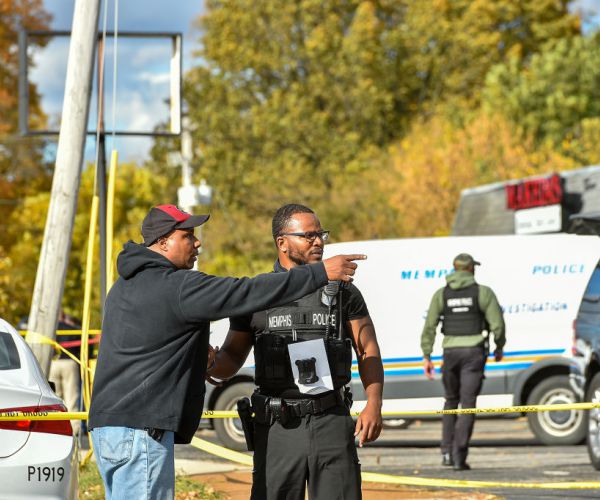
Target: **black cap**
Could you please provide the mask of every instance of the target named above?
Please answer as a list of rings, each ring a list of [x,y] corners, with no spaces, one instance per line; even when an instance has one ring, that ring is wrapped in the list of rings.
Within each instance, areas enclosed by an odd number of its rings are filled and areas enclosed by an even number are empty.
[[[455,257],[453,261],[453,265],[456,270],[463,270],[468,268],[474,266],[480,265],[480,262],[476,261],[470,254],[465,253],[461,253]]]
[[[161,237],[176,229],[187,229],[196,227],[201,225],[209,219],[210,215],[191,215],[181,210],[174,205],[161,205],[153,207],[143,221],[141,230],[145,246],[150,246],[154,243]]]

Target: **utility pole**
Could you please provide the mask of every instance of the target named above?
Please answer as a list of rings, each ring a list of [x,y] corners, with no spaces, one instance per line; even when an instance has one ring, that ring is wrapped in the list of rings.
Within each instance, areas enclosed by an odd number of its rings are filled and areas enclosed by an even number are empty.
[[[97,104],[97,135],[98,141],[97,145],[98,150],[96,174],[97,192],[99,199],[99,216],[100,264],[100,312],[102,313],[107,288],[106,271],[107,243],[106,245],[107,223],[107,191],[106,168],[106,137],[104,125],[104,61],[105,41],[103,37],[98,41],[97,88],[98,95]]]
[[[178,204],[180,208],[189,213],[192,213],[193,207],[197,205],[210,205],[212,197],[212,189],[203,178],[198,186],[192,184],[192,165],[193,155],[191,121],[187,115],[182,116],[181,139],[181,154],[171,163],[179,163],[181,167],[182,177],[182,185],[178,190]],[[201,226],[196,229],[198,238],[201,239]],[[198,261],[194,263],[194,269],[197,269]],[[202,252],[202,247],[200,247],[198,252]]]
[[[48,376],[53,350],[52,346],[37,342],[37,333],[54,340],[57,321],[63,293],[78,195],[87,128],[100,4],[100,0],[75,0],[72,32],[69,50],[62,118],[50,201],[32,300],[28,324],[28,339],[44,373]]]
[[[193,158],[192,141],[192,137],[190,127],[190,120],[188,116],[182,117],[181,142],[181,162],[182,186],[179,191],[179,197],[181,200],[181,208],[186,212],[191,213],[194,205],[195,191],[192,187],[191,174],[191,163]],[[189,193],[190,188],[192,191],[192,196],[185,196],[185,193]]]

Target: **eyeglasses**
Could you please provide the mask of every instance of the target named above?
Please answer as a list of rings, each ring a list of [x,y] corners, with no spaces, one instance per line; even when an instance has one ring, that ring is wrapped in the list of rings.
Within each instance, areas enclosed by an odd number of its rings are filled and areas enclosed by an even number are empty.
[[[317,239],[315,238],[320,238],[324,243],[328,241],[329,237],[329,231],[314,231],[310,232],[300,232],[280,233],[280,236],[296,236],[301,237],[307,240],[307,242],[312,243]]]

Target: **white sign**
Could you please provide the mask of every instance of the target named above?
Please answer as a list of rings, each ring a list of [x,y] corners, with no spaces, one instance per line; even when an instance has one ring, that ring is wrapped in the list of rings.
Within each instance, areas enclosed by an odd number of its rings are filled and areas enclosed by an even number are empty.
[[[291,367],[294,377],[294,381],[301,393],[310,394],[318,394],[332,390],[334,389],[325,346],[323,339],[316,339],[314,340],[294,343],[288,345]],[[313,366],[315,367],[315,381],[308,383],[301,383],[298,364],[303,360],[312,359]]]
[[[516,234],[531,234],[555,232],[561,231],[562,227],[562,210],[561,205],[554,205],[539,207],[516,211],[515,214],[515,230]]]

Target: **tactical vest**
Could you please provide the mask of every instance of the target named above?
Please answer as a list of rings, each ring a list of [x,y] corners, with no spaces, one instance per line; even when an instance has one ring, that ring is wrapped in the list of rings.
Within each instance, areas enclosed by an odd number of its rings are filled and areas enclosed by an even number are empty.
[[[297,390],[290,364],[290,359],[287,346],[292,343],[323,338],[334,388],[338,389],[349,383],[351,379],[352,347],[351,340],[344,335],[340,339],[338,329],[340,292],[336,297],[331,309],[322,302],[323,288],[288,305],[267,310],[260,314],[266,314],[264,331],[257,334],[255,338],[254,353],[256,365],[255,372],[255,383],[265,393],[279,393],[286,390]]]
[[[486,327],[485,317],[480,309],[478,300],[479,294],[479,287],[476,283],[465,288],[459,289],[453,289],[448,286],[444,287],[443,296],[444,306],[443,311],[442,332],[446,335],[452,335],[456,336],[467,335],[476,335],[481,334]]]

